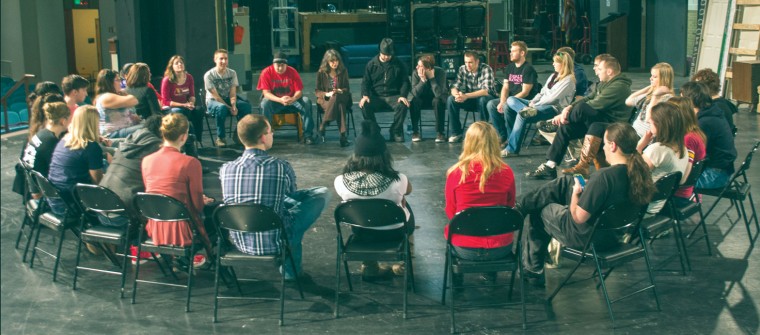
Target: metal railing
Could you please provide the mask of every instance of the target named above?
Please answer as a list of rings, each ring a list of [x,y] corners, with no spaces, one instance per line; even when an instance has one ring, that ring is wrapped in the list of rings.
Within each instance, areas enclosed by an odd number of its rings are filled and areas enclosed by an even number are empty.
[[[25,74],[22,78],[17,81],[13,87],[4,94],[0,100],[0,104],[2,105],[3,111],[4,124],[3,127],[6,133],[10,132],[10,127],[8,113],[9,113],[8,100],[17,89],[23,84],[25,93],[25,102],[27,105],[27,110],[31,112],[31,107],[30,109],[29,102],[26,98],[29,94],[29,84],[31,79],[35,78],[35,76],[31,74]]]

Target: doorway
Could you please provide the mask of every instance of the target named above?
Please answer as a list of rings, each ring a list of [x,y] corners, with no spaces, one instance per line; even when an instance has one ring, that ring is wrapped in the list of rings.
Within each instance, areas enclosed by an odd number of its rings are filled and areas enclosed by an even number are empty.
[[[99,14],[97,9],[70,9],[71,20],[67,20],[70,25],[66,28],[67,38],[67,46],[73,53],[73,61],[69,63],[71,73],[76,73],[90,79],[93,82],[102,66],[102,60],[100,44],[100,35]]]

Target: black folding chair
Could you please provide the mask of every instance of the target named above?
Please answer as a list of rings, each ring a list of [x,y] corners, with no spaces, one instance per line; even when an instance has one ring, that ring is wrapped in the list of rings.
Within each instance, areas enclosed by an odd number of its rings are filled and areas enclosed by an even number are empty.
[[[686,180],[680,187],[692,187],[692,193],[689,198],[691,202],[683,206],[679,206],[674,203],[674,211],[679,224],[685,222],[698,213],[699,215],[699,222],[691,231],[686,238],[691,238],[701,226],[702,230],[702,234],[685,247],[689,247],[696,243],[700,240],[704,238],[708,255],[712,255],[711,249],[711,245],[705,223],[701,200],[693,191],[693,188],[701,175],[704,168],[705,159],[697,162],[693,163],[691,170]]]
[[[705,214],[703,218],[707,218],[717,205],[721,199],[726,198],[731,200],[731,206],[736,207],[737,215],[743,218],[750,243],[753,247],[755,239],[752,237],[750,224],[754,219],[756,230],[756,237],[760,230],[760,226],[751,192],[751,185],[748,180],[746,173],[750,166],[753,154],[755,153],[760,145],[760,141],[758,141],[749,152],[739,168],[733,175],[725,187],[714,189],[695,189],[695,193],[701,195],[707,195],[717,197],[715,201]],[[748,197],[753,215],[748,218],[745,207],[744,202]]]
[[[145,219],[151,219],[157,221],[184,221],[188,223],[192,231],[192,243],[188,246],[156,245],[150,238],[138,244],[138,256],[144,251],[154,254],[171,255],[182,258],[187,266],[188,277],[186,285],[182,285],[139,279],[140,261],[136,265],[131,304],[135,304],[138,282],[186,288],[187,290],[186,312],[190,312],[190,303],[192,288],[192,281],[194,273],[193,262],[193,257],[196,251],[202,248],[197,226],[198,224],[182,202],[166,195],[139,192],[133,199],[134,207]],[[139,232],[139,241],[143,241],[143,236],[147,222],[141,224]],[[169,263],[169,272],[177,279]]]
[[[197,96],[196,103],[198,108],[202,111],[206,126],[207,131],[212,144],[212,147],[215,146],[215,136],[212,130],[211,125],[208,118],[214,120],[214,125],[216,125],[216,120],[215,115],[211,114],[206,103],[206,92],[204,88],[200,88]],[[232,139],[234,143],[238,143],[239,139],[235,136],[236,132],[237,118],[228,114],[227,122],[228,121],[226,132]],[[198,139],[202,144],[202,138]]]
[[[76,226],[79,222],[79,215],[80,211],[71,200],[62,197],[58,189],[51,184],[49,180],[37,171],[30,171],[45,200],[43,203],[43,208],[39,209],[41,213],[38,218],[38,224],[35,225],[36,230],[30,264],[30,268],[34,268],[34,262],[37,250],[55,259],[53,270],[53,281],[56,282],[60,260],[60,256],[66,231]],[[48,228],[52,233],[58,237],[58,244],[54,255],[38,246],[40,234],[44,227]],[[66,207],[64,214],[59,215],[52,212],[47,202],[53,199],[63,201]]]
[[[347,134],[351,132],[352,128],[354,133],[354,137],[356,137],[356,130],[353,112],[353,103],[350,104],[346,110],[346,130]],[[323,116],[325,112],[319,104],[315,104],[317,111],[317,123],[316,121],[317,126],[321,125],[322,123]],[[339,129],[340,126],[337,119],[336,126]]]
[[[42,212],[43,204],[45,198],[35,199],[31,198],[33,193],[40,193],[39,188],[31,174],[32,168],[27,165],[22,161],[19,160],[19,164],[22,166],[26,185],[24,189],[23,201],[23,205],[25,209],[24,216],[15,243],[15,248],[18,249],[22,236],[26,234],[26,241],[22,262],[26,262],[28,251],[32,241],[33,233],[39,221],[39,217]],[[25,234],[25,228],[29,226],[29,232]]]
[[[597,287],[601,286],[609,314],[614,328],[615,322],[611,304],[652,288],[658,311],[660,310],[660,305],[656,290],[652,268],[646,245],[643,238],[635,238],[629,243],[618,242],[617,247],[613,246],[621,235],[637,233],[642,237],[641,220],[645,212],[646,207],[641,209],[629,204],[611,205],[595,220],[592,231],[582,250],[567,247],[563,247],[562,252],[563,257],[577,261],[576,266],[569,272],[561,283],[549,296],[546,300],[547,315],[553,318],[553,311],[551,307],[552,300],[565,285],[580,266],[587,261],[595,263],[595,272],[588,280],[598,275],[599,283]],[[645,259],[646,266],[650,281],[649,285],[634,292],[614,300],[610,300],[605,281],[611,272],[618,266],[642,257]],[[602,269],[609,269],[605,274]],[[607,250],[597,250],[597,248]]]
[[[682,273],[685,277],[687,268],[691,270],[690,264],[684,242],[680,224],[677,218],[672,201],[673,194],[678,190],[682,174],[679,170],[665,175],[658,179],[655,183],[656,191],[652,198],[651,202],[662,201],[666,202],[659,214],[647,217],[642,221],[642,227],[645,234],[644,237],[650,240],[650,245],[655,241],[657,236],[665,232],[670,229],[674,238],[680,262]]]
[[[119,196],[109,189],[102,186],[85,184],[80,183],[75,186],[75,194],[83,210],[79,228],[80,237],[77,249],[76,265],[74,270],[73,289],[76,290],[79,270],[83,270],[121,276],[120,298],[124,298],[124,291],[127,270],[129,241],[129,227],[136,221],[129,214],[124,203]],[[122,248],[123,255],[121,265],[121,271],[116,271],[80,266],[81,252],[82,246],[85,242],[92,243],[104,243],[114,245]],[[88,223],[87,216],[88,212],[91,216],[96,221],[99,214],[109,218],[122,217],[130,221],[121,227],[114,227],[104,226],[97,222]],[[110,255],[110,250],[104,250],[110,259],[114,255]]]
[[[412,289],[415,293],[413,266],[409,243],[410,229],[408,229],[404,210],[392,201],[383,199],[362,199],[343,202],[336,207],[334,214],[336,224],[337,236],[335,309],[334,318],[339,317],[339,301],[341,278],[340,268],[342,262],[350,291],[353,291],[348,265],[348,261],[404,261],[406,266],[404,273],[403,294],[403,317],[407,319],[408,284],[411,280]],[[380,230],[391,229],[395,226],[403,228],[403,232],[398,239],[383,241],[370,241],[362,240],[352,233],[344,243],[341,224],[346,224],[359,229]]]
[[[451,221],[449,225],[449,233],[447,241],[442,295],[441,302],[445,305],[446,291],[448,289],[451,299],[450,309],[451,333],[455,333],[455,299],[454,288],[480,287],[484,285],[474,286],[456,286],[453,282],[454,274],[494,272],[507,271],[511,272],[510,284],[495,284],[486,286],[493,287],[509,286],[510,291],[508,300],[511,300],[516,270],[522,278],[522,250],[520,245],[523,221],[523,215],[516,210],[508,207],[495,206],[493,207],[471,207],[457,214]],[[454,235],[481,237],[500,235],[514,232],[518,231],[517,235],[513,241],[516,245],[517,254],[501,259],[482,261],[473,261],[461,259],[453,251],[452,240]],[[525,288],[522,280],[520,280],[520,301],[494,304],[467,305],[470,307],[520,304],[522,309],[522,327],[526,330]],[[452,283],[448,284],[449,279]]]
[[[251,203],[242,204],[223,205],[214,210],[213,218],[219,230],[216,256],[214,310],[213,322],[217,322],[218,304],[219,299],[264,300],[278,300],[273,298],[259,297],[243,297],[239,281],[258,281],[254,279],[238,279],[233,267],[237,265],[247,265],[258,262],[281,264],[288,261],[295,270],[295,263],[292,256],[286,232],[283,226],[281,218],[270,208],[263,205]],[[228,240],[224,238],[226,231],[234,231],[246,233],[259,233],[279,231],[279,248],[278,253],[269,255],[251,255],[240,251],[231,246],[230,251],[224,252],[223,246]],[[236,283],[240,296],[223,296],[219,294],[219,287],[220,271],[224,271],[223,267],[228,267]],[[280,314],[279,325],[282,326],[284,322],[285,276],[283,271],[280,282]],[[301,299],[304,299],[301,283],[296,273],[296,279]]]

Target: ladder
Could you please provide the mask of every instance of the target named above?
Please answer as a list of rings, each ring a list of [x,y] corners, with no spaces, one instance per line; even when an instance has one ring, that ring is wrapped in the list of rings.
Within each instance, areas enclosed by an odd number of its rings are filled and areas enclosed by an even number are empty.
[[[729,13],[732,18],[729,22],[733,21],[727,32],[727,36],[731,36],[728,45],[728,49],[723,52],[726,58],[725,63],[725,80],[733,79],[733,63],[740,56],[747,56],[754,57],[754,60],[760,60],[760,21],[757,16],[745,15],[745,11],[746,7],[756,6],[760,8],[760,0],[736,0],[735,7]],[[740,41],[742,41],[742,33],[753,32],[758,36],[754,48],[747,48],[745,43],[745,47],[740,47]],[[722,60],[720,63],[721,67],[724,63]],[[737,105],[743,102],[737,101]],[[749,105],[752,109],[752,104]]]

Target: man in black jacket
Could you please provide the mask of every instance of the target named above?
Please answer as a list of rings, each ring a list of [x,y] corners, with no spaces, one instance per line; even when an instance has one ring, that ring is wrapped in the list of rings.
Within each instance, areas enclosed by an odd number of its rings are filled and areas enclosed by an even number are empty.
[[[407,70],[401,61],[394,57],[394,48],[392,39],[384,38],[380,44],[380,53],[369,62],[366,66],[361,88],[362,97],[359,103],[365,120],[371,120],[376,122],[375,112],[390,110],[394,111],[394,120],[390,128],[391,141],[404,142],[403,129],[403,123],[410,104],[407,98],[410,88]]]

